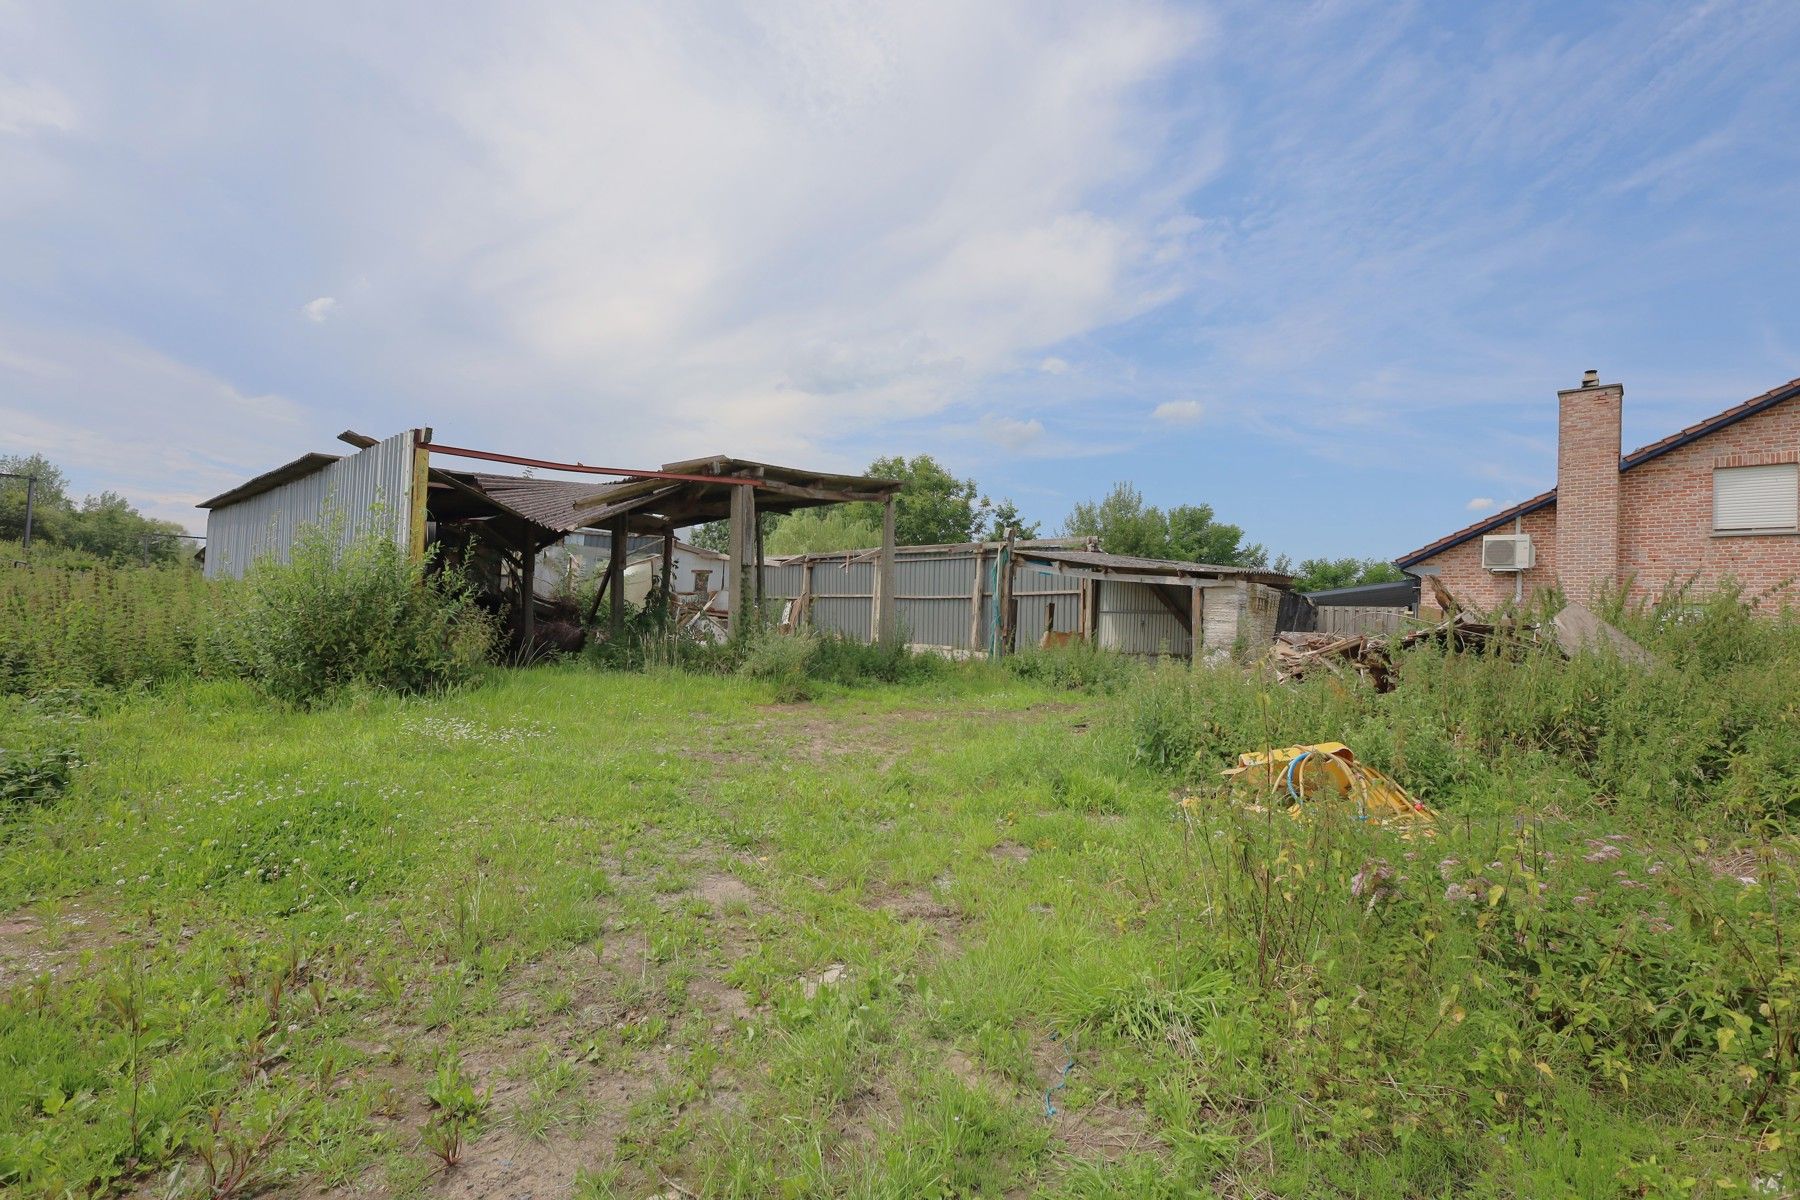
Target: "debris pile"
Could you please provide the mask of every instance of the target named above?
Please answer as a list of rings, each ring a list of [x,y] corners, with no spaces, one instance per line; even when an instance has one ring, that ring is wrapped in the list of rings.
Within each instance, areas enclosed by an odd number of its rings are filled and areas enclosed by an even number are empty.
[[[1430,640],[1459,651],[1494,646],[1521,651],[1548,640],[1570,657],[1584,651],[1610,652],[1637,666],[1649,666],[1654,660],[1647,650],[1581,605],[1570,601],[1547,626],[1493,621],[1462,609],[1439,584],[1435,589],[1446,616],[1440,622],[1395,635],[1368,633],[1344,635],[1289,631],[1278,634],[1268,659],[1276,682],[1291,682],[1321,669],[1339,675],[1353,673],[1369,681],[1378,691],[1388,692],[1395,686],[1395,653]]]

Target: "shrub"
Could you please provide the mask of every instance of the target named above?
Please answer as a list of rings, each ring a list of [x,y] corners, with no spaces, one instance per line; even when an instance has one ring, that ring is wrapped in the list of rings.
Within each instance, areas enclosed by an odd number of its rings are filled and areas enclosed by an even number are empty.
[[[342,542],[329,527],[312,526],[299,532],[288,565],[266,560],[253,567],[240,600],[213,649],[217,663],[251,678],[270,696],[305,707],[327,701],[353,685],[413,694],[468,682],[486,661],[497,635],[494,620],[478,609],[465,585],[445,573],[432,573],[390,541],[366,536]]]
[[[1008,669],[1020,678],[1060,688],[1097,693],[1111,693],[1123,689],[1146,669],[1142,663],[1126,655],[1100,649],[1087,642],[1078,642],[1062,647],[1024,650],[1003,660]]]

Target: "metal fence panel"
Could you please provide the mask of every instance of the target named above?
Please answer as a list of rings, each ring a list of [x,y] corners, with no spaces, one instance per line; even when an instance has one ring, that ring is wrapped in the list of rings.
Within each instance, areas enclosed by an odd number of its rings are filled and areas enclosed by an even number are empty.
[[[289,560],[296,536],[307,526],[335,527],[342,545],[365,533],[392,540],[404,549],[411,546],[411,509],[414,462],[412,431],[406,431],[327,465],[317,471],[225,507],[209,511],[207,522],[207,556],[204,571],[206,578],[241,578],[253,562],[266,557],[284,563]]]
[[[1411,609],[1403,607],[1321,606],[1316,609],[1317,632],[1345,636],[1362,633],[1394,634],[1399,632],[1403,623],[1411,614]]]

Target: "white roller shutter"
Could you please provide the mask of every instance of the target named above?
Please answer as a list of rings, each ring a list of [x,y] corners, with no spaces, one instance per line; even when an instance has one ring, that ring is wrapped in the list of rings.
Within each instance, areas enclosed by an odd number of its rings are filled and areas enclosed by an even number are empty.
[[[1800,525],[1800,464],[1773,465],[1719,468],[1714,471],[1714,530],[1721,532],[1792,530]]]

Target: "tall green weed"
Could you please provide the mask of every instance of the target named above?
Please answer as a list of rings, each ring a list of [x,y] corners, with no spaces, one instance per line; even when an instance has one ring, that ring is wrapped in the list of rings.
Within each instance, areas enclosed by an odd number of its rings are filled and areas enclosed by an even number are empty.
[[[352,686],[412,694],[470,682],[485,664],[498,636],[496,622],[478,608],[467,586],[447,573],[433,572],[386,538],[356,538],[345,543],[328,527],[313,526],[299,532],[287,565],[265,560],[250,570],[240,602],[220,625],[212,650],[217,663],[250,679],[272,697],[304,707],[326,702]]]

